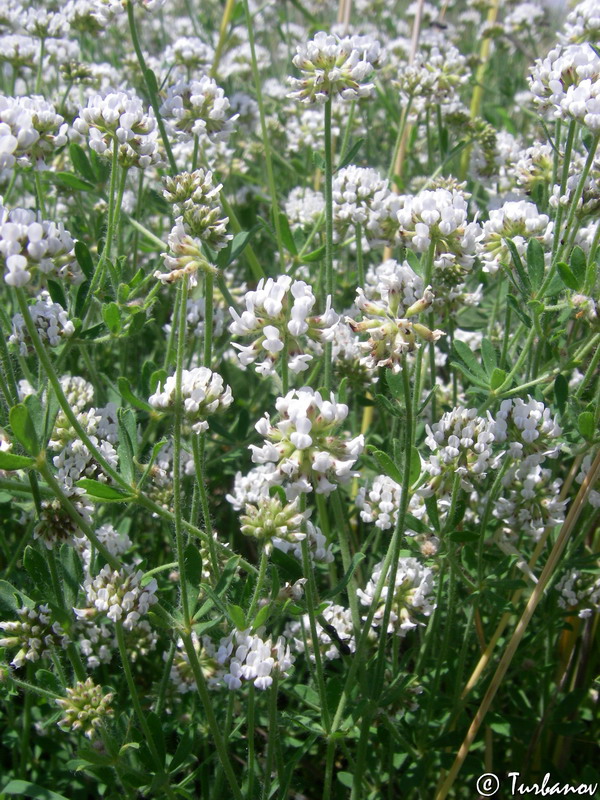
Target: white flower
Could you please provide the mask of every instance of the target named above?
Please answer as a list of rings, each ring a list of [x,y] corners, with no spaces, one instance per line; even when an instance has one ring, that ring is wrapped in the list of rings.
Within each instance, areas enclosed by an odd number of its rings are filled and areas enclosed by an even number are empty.
[[[299,45],[292,62],[303,74],[303,78],[288,78],[289,82],[294,90],[288,97],[307,103],[325,103],[329,97],[339,94],[344,101],[370,96],[374,88],[374,84],[366,82],[380,58],[380,44],[370,37],[354,36],[341,39],[336,35],[320,31],[306,44]]]
[[[63,338],[68,338],[73,335],[75,329],[73,324],[68,318],[67,312],[58,303],[53,303],[48,292],[40,292],[39,299],[35,303],[29,306],[29,313],[42,341],[47,341],[50,346],[55,347],[59,345]],[[13,318],[13,332],[8,343],[18,345],[21,356],[27,356],[28,350],[29,338],[22,314],[16,314]]]
[[[483,236],[478,244],[478,254],[484,263],[483,271],[493,274],[497,272],[501,265],[510,265],[512,261],[510,252],[506,243],[506,239],[511,238],[520,256],[524,256],[529,238],[535,238],[545,247],[551,245],[553,234],[553,223],[546,214],[541,214],[534,203],[523,201],[507,201],[501,208],[490,211],[489,220],[483,223]]]
[[[230,103],[223,91],[211,77],[204,75],[199,80],[181,81],[168,88],[166,98],[161,108],[161,113],[176,132],[186,138],[197,136],[207,136],[214,141],[227,141],[233,130],[238,115],[229,116]]]
[[[45,161],[55,153],[56,149],[65,145],[67,141],[67,125],[61,115],[57,114],[54,105],[40,96],[32,96],[16,97],[0,96],[0,169],[12,167],[16,163],[20,166],[32,166],[39,170],[45,168]]]
[[[285,677],[294,662],[289,646],[281,635],[274,643],[271,638],[263,639],[264,628],[260,628],[252,635],[249,630],[243,631],[235,630],[228,636],[221,639],[216,656],[216,662],[224,668],[223,681],[231,691],[240,688],[243,681],[252,681],[255,687],[261,690],[267,689],[273,682],[273,674],[279,678]]]
[[[131,92],[111,91],[89,96],[87,107],[80,110],[80,116],[74,121],[73,126],[78,133],[89,138],[89,147],[104,159],[111,159],[115,142],[118,149],[118,157],[121,164],[128,167],[134,166],[142,169],[161,163],[156,122],[151,110],[146,110],[140,98]]]
[[[114,622],[121,622],[126,630],[131,630],[136,627],[140,619],[158,599],[156,598],[157,582],[153,577],[143,588],[140,583],[144,573],[140,570],[134,572],[132,567],[126,566],[119,570],[113,570],[107,564],[96,577],[88,575],[83,584],[89,604]],[[85,617],[88,613],[87,609],[75,609],[76,616]]]
[[[379,475],[374,478],[370,488],[361,487],[356,497],[356,505],[360,510],[361,519],[368,523],[373,523],[382,530],[387,530],[393,527],[397,520],[400,500],[401,486],[387,475]]]
[[[413,557],[400,558],[393,583],[388,574],[373,619],[373,627],[381,627],[386,603],[389,592],[393,592],[393,601],[387,629],[387,633],[395,633],[402,638],[410,630],[418,626],[418,615],[430,616],[436,607],[434,591],[434,572]],[[357,593],[363,605],[369,606],[373,604],[376,586],[382,574],[382,562],[375,566],[371,577],[364,590],[358,589]]]
[[[291,276],[283,275],[275,279],[271,278],[260,280],[255,290],[247,292],[244,298],[246,309],[240,314],[233,308],[229,309],[233,320],[228,330],[235,335],[253,337],[254,341],[249,345],[234,344],[241,364],[245,366],[255,363],[259,357],[264,357],[264,361],[257,363],[256,370],[265,376],[274,374],[277,361],[287,341],[288,351],[288,366],[294,373],[306,370],[313,356],[303,351],[309,346],[316,350],[320,343],[330,340],[340,317],[331,309],[329,297],[325,311],[322,315],[315,315],[311,313],[316,302],[316,298],[311,287],[303,281],[292,281]]]
[[[314,483],[317,493],[330,494],[339,483],[346,483],[353,475],[352,467],[364,448],[364,439],[362,435],[349,440],[334,435],[335,431],[348,415],[348,408],[345,404],[337,403],[332,392],[330,400],[326,400],[307,386],[277,399],[276,408],[281,419],[273,426],[267,413],[254,427],[267,440],[262,447],[251,445],[253,463],[263,464],[274,462],[281,477],[280,482],[285,481],[287,494],[294,497],[299,493],[310,492]]]
[[[230,387],[225,385],[221,376],[205,367],[199,367],[188,370],[183,369],[181,392],[183,404],[184,417],[193,432],[198,433],[208,430],[207,416],[229,407],[233,401]],[[163,390],[162,383],[158,385],[156,392],[147,400],[154,408],[164,410],[173,408],[175,403],[176,377],[173,375],[166,379]]]
[[[9,211],[0,205],[0,258],[6,266],[5,280],[10,286],[22,287],[31,281],[32,270],[37,268],[41,272],[51,277],[67,278],[76,283],[81,281],[83,276],[75,260],[74,251],[74,241],[62,225],[42,219],[32,211],[19,208]]]
[[[328,660],[334,660],[343,655],[354,653],[356,645],[354,636],[350,609],[329,602],[321,614],[326,621],[326,628],[322,627],[320,623],[316,622],[316,628],[318,640],[317,645],[323,657]],[[308,647],[310,660],[314,663],[315,659],[314,651],[315,645],[311,638],[309,617],[307,613],[300,621],[289,622],[286,626],[284,634],[291,642],[294,649],[297,653],[305,653],[305,640]]]

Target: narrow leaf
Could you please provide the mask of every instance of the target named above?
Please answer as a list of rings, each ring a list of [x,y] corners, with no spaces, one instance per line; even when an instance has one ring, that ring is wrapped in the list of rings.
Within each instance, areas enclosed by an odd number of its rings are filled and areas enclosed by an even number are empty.
[[[585,411],[580,414],[578,418],[578,427],[580,434],[586,439],[591,441],[594,437],[595,433],[594,414],[590,411]]]
[[[402,484],[402,477],[400,471],[388,454],[370,445],[367,447],[367,451],[375,458],[383,472],[389,476],[393,480],[400,485]]]
[[[469,370],[471,372],[481,380],[487,382],[487,377],[483,368],[469,346],[465,343],[456,339],[453,344],[454,349],[457,355]]]
[[[340,163],[336,170],[336,172],[344,168],[349,164],[354,162],[355,157],[363,145],[366,139],[362,138],[355,142],[342,158]]]
[[[35,430],[33,423],[30,417],[28,408],[22,403],[12,407],[9,413],[9,418],[12,431],[16,438],[27,452],[36,455],[39,451],[39,447]]]
[[[290,227],[288,219],[285,213],[279,211],[279,225],[283,243],[288,252],[295,256],[299,253]]]
[[[579,283],[572,271],[570,266],[564,262],[558,262],[557,266],[558,272],[565,286],[573,291],[577,291],[579,287]]]
[[[22,469],[27,469],[31,467],[35,464],[35,460],[33,458],[14,454],[4,451],[0,451],[0,469],[10,471],[14,471]]]
[[[554,392],[555,400],[560,412],[564,413],[565,408],[568,396],[568,383],[565,377],[561,374],[556,376],[554,384]]]
[[[533,290],[537,292],[541,286],[544,278],[545,268],[544,249],[537,239],[533,238],[529,240],[527,248],[527,269]]]
[[[571,271],[575,278],[579,290],[581,290],[585,283],[587,267],[587,261],[586,256],[581,247],[575,246],[571,254],[570,263]]]
[[[488,375],[491,375],[497,365],[497,357],[495,349],[489,339],[483,338],[481,346],[481,351],[484,365]]]
[[[520,281],[520,289],[526,294],[531,294],[531,282],[525,270],[520,256],[514,243],[511,239],[508,238],[504,240],[511,253],[512,261]]]
[[[102,500],[112,502],[128,502],[133,496],[127,494],[120,489],[108,485],[99,481],[89,478],[83,478],[78,481],[76,485],[84,489],[89,496]]]
[[[326,599],[330,599],[336,596],[345,590],[345,589],[352,577],[358,566],[367,556],[363,553],[359,552],[354,555],[348,569],[339,583],[332,589],[322,596]]]

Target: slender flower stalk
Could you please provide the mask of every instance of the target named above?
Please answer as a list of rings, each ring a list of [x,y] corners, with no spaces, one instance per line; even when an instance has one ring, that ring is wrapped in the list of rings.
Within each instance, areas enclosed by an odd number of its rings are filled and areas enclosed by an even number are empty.
[[[331,125],[332,115],[332,100],[331,95],[324,104],[325,175],[325,220],[326,224],[325,237],[325,288],[323,302],[324,307],[328,296],[333,298],[334,292],[333,261],[333,163]],[[324,385],[327,392],[331,390],[332,376],[332,344],[328,341],[324,347]]]

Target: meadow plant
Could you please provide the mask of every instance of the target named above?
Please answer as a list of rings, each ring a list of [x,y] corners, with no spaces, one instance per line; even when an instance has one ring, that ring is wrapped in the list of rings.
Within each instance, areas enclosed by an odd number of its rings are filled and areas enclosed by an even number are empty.
[[[600,7],[597,0],[570,3],[415,0],[201,0],[6,0],[0,4],[0,728],[1,797],[342,800],[474,798],[490,787],[477,778],[518,773],[528,786],[551,782],[592,794],[600,781],[597,762],[600,581],[600,271]]]

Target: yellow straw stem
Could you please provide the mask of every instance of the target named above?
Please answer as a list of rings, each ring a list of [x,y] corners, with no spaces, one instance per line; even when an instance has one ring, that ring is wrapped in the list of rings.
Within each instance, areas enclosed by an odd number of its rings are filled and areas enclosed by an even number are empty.
[[[458,774],[483,721],[492,703],[532,617],[557,566],[563,553],[564,549],[592,488],[600,475],[600,451],[593,462],[571,506],[537,584],[533,591],[508,644],[487,690],[455,759],[454,763],[447,776],[436,793],[435,800],[445,800]]]

